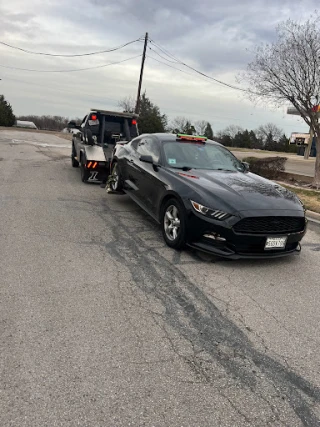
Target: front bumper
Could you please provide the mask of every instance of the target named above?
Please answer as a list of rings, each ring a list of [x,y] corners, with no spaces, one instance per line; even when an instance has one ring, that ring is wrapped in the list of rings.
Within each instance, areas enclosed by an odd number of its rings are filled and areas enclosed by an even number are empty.
[[[299,253],[301,249],[300,243],[306,232],[306,221],[303,231],[291,233],[267,234],[250,234],[236,233],[233,229],[233,224],[228,221],[216,221],[208,220],[204,217],[191,213],[188,218],[187,225],[188,233],[187,246],[221,257],[232,259],[254,259],[277,258],[287,256],[295,253]],[[287,241],[284,249],[277,249],[265,250],[265,245],[267,237],[277,237],[280,236],[287,236]],[[205,237],[204,235],[216,235],[217,239]]]

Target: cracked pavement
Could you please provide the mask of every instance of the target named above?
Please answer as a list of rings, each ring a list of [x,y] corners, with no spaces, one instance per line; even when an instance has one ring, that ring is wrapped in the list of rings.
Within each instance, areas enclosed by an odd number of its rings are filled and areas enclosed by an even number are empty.
[[[304,240],[301,255],[278,260],[226,261],[188,250],[176,253],[164,244],[159,227],[126,196],[108,195],[100,186],[81,183],[79,170],[71,168],[68,141],[50,135],[7,131],[0,131],[0,224],[1,248],[0,324],[1,344],[0,423],[1,427],[90,426],[207,427],[248,426],[320,426],[320,341],[319,326],[320,228],[311,225]]]

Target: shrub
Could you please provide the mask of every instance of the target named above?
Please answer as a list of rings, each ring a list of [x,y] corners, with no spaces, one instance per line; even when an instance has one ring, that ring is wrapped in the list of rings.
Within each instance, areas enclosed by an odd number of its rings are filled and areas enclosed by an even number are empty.
[[[5,99],[3,95],[0,95],[0,126],[11,127],[15,124],[15,117],[13,113],[12,107]]]
[[[248,157],[244,159],[243,158],[243,162],[247,162],[250,166],[250,171],[256,174],[264,177],[268,179],[277,179],[281,172],[285,171],[285,164],[288,158],[284,157],[272,157],[264,158]]]

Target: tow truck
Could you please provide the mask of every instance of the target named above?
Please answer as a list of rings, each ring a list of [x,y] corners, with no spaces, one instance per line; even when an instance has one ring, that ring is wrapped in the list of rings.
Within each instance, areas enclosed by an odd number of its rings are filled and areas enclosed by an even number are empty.
[[[89,113],[84,118],[80,126],[76,126],[75,122],[69,122],[68,127],[73,133],[71,159],[72,167],[76,168],[80,166],[81,178],[82,182],[92,182],[105,184],[110,174],[110,163],[113,151],[117,143],[123,143],[128,142],[139,135],[137,123],[138,115],[133,113],[125,113],[95,109],[91,109]]]

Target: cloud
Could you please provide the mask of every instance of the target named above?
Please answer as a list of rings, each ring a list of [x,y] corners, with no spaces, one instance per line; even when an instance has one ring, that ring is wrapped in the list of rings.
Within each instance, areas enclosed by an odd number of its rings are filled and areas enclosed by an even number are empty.
[[[32,50],[56,53],[79,53],[110,48],[142,36],[147,30],[151,39],[178,58],[198,69],[223,81],[235,85],[235,76],[251,60],[253,47],[260,43],[273,42],[276,24],[288,18],[303,19],[318,5],[314,0],[295,2],[287,0],[269,0],[267,4],[261,0],[230,0],[224,3],[219,0],[120,0],[113,2],[102,0],[29,0],[13,0],[0,4],[0,40]],[[171,59],[155,45],[149,43],[148,56],[144,77],[143,88],[155,103],[169,116],[184,115],[197,120],[202,118],[212,122],[216,130],[233,123],[252,128],[266,122],[273,121],[289,133],[293,130],[305,130],[296,117],[286,116],[283,111],[274,111],[267,107],[257,107],[244,100],[240,92],[225,88],[193,73]],[[129,95],[135,96],[139,76],[140,58],[125,63],[95,70],[75,73],[57,74],[31,73],[0,68],[0,89],[13,105],[16,114],[58,114],[72,116],[82,116],[91,107],[117,108],[117,100]],[[52,58],[26,54],[0,46],[1,65],[44,70],[55,69],[82,68],[119,61],[141,53],[143,44],[139,42],[116,52],[87,58]],[[170,67],[180,68],[183,73]]]

